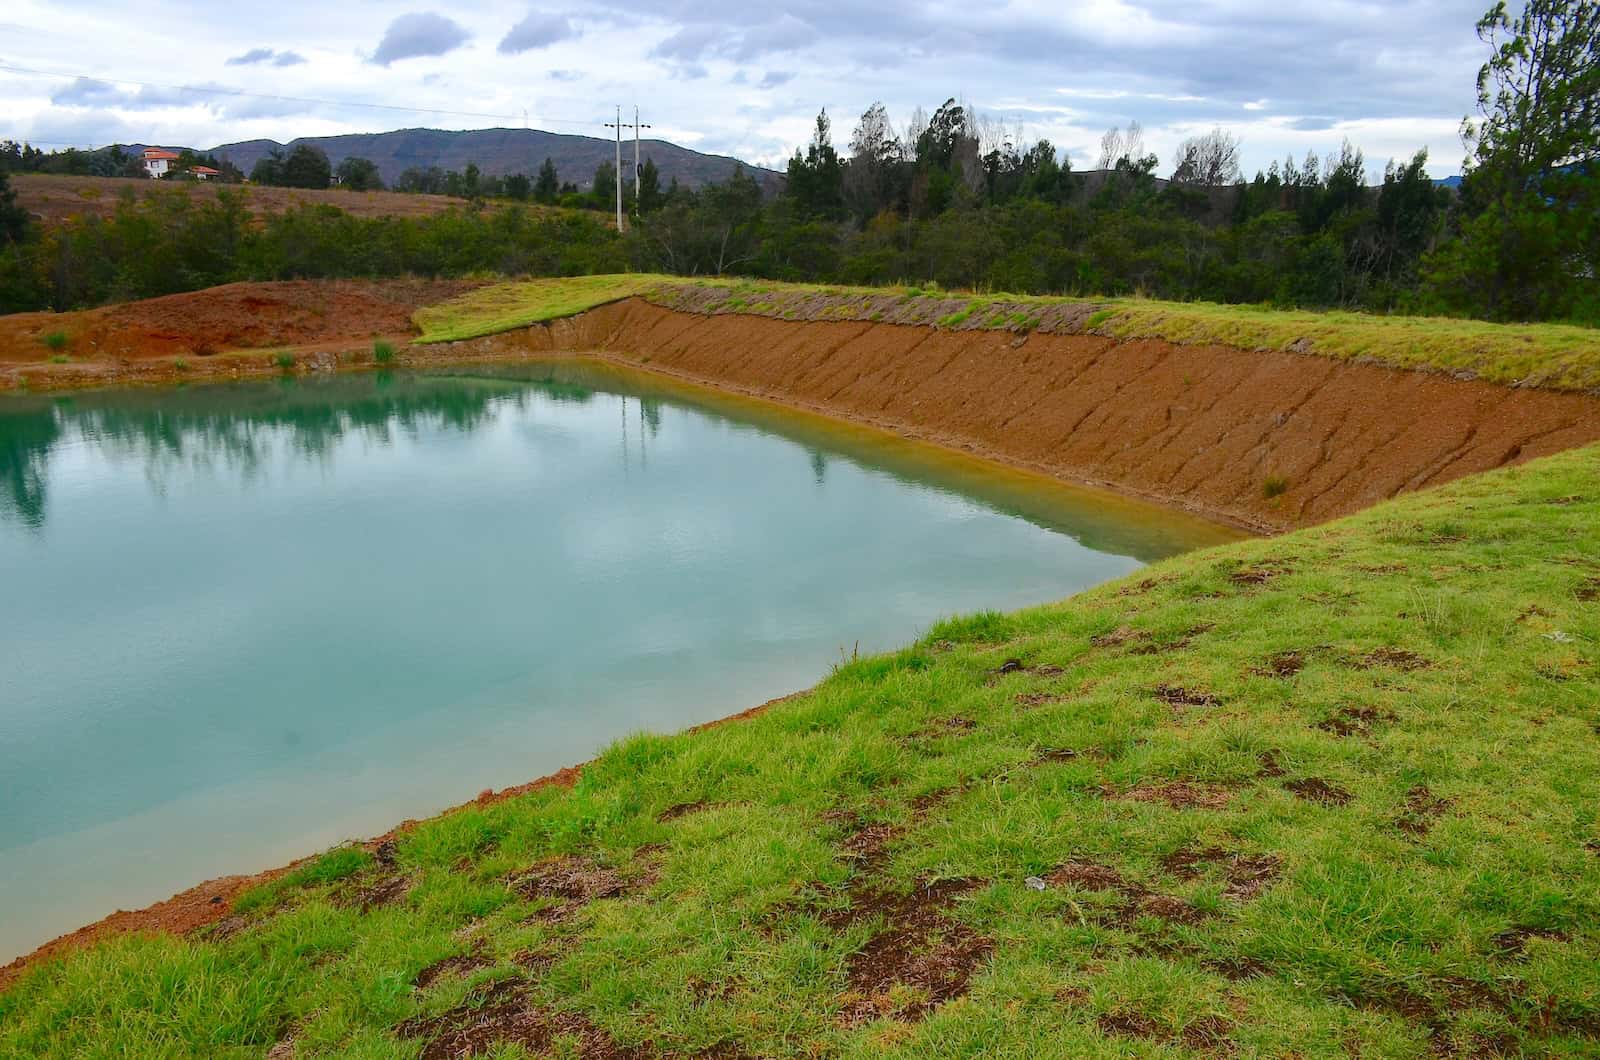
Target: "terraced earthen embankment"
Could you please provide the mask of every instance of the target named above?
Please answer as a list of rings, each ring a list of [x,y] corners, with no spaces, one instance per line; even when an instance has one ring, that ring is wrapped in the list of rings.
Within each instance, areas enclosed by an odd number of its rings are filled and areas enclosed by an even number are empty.
[[[953,329],[863,321],[793,321],[746,314],[681,312],[635,297],[545,325],[452,346],[453,355],[581,352],[873,425],[1071,478],[1143,495],[1260,529],[1277,530],[1326,521],[1397,494],[1600,440],[1600,400],[1591,394],[1505,386],[1311,355],[1078,334]]]

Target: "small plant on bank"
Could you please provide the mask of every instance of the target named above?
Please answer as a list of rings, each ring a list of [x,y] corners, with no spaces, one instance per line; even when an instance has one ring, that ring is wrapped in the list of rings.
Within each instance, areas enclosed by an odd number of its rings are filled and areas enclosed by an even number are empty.
[[[396,354],[395,346],[384,340],[376,340],[373,345],[373,359],[376,364],[390,364],[395,360]]]
[[[69,344],[69,338],[64,331],[57,330],[45,334],[40,338],[44,345],[52,351],[59,352],[64,351]]]
[[[51,357],[50,359],[52,364],[65,364],[70,362],[70,358],[64,354],[58,354]]]
[[[293,369],[295,364],[295,359],[292,353],[285,351],[277,354],[274,360],[274,362],[279,369],[287,373]]]
[[[1281,476],[1268,476],[1264,481],[1262,489],[1264,497],[1268,499],[1273,499],[1282,495],[1287,491],[1289,484],[1287,479]]]
[[[187,359],[181,356],[175,358],[173,364],[176,371],[187,371],[189,367],[189,363]]]

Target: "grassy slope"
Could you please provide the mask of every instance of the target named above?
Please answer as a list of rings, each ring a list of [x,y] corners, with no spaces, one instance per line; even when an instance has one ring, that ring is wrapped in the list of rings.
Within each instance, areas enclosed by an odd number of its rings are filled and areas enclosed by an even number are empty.
[[[1414,1055],[1436,1047],[1595,1055],[1600,1026],[1600,447],[1414,494],[1323,528],[1192,554],[1051,607],[948,621],[906,651],[849,663],[814,690],[749,721],[697,733],[637,737],[608,750],[572,789],[549,789],[426,822],[403,836],[388,865],[349,849],[244,902],[233,932],[213,940],[122,939],[34,970],[0,998],[0,1053],[253,1054],[288,1033],[302,1052],[387,1057],[493,1025],[532,1044],[598,1056],[610,1040],[685,1052],[737,1042],[747,1054],[1076,1055],[1205,1050],[1230,1041],[1246,1053]],[[470,957],[417,987],[418,973],[448,956]],[[929,987],[952,997],[924,1012]],[[705,803],[661,821],[668,806]]]
[[[444,304],[419,310],[413,317],[422,334],[417,341],[427,343],[454,341],[507,331],[581,313],[598,306],[638,294],[667,280],[663,277],[650,274],[624,274],[506,282],[480,288]]]
[[[1256,307],[1164,302],[1129,298],[1088,300],[1004,295],[971,296],[912,288],[858,288],[727,280],[689,280],[646,274],[509,282],[417,314],[423,342],[449,341],[490,334],[578,313],[634,294],[670,302],[675,291],[714,288],[724,299],[704,307],[788,318],[819,294],[858,304],[838,305],[822,313],[821,319],[876,319],[884,300],[924,299],[937,306],[926,322],[950,326],[1024,328],[1030,315],[1052,306],[1093,304],[1100,309],[1087,319],[1088,328],[1123,339],[1160,338],[1179,343],[1219,343],[1249,349],[1283,350],[1473,376],[1493,382],[1578,390],[1600,389],[1600,330],[1564,325],[1504,325],[1458,319],[1274,310]]]

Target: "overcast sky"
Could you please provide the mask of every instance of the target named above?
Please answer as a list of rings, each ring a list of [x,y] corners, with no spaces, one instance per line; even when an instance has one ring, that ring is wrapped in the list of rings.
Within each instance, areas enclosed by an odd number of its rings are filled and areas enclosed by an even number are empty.
[[[872,5],[815,0],[778,7],[726,0],[605,3],[527,8],[460,0],[438,8],[362,0],[278,0],[271,4],[184,0],[8,0],[0,19],[0,65],[110,80],[114,83],[0,71],[0,137],[85,146],[121,141],[208,147],[228,141],[421,127],[523,126],[603,136],[614,104],[638,105],[654,136],[776,167],[807,137],[819,107],[827,107],[841,151],[861,110],[881,99],[900,128],[919,104],[930,111],[952,94],[1066,151],[1077,169],[1092,166],[1104,129],[1138,119],[1166,175],[1179,140],[1220,124],[1242,138],[1247,174],[1288,153],[1330,152],[1346,137],[1365,150],[1371,170],[1427,146],[1434,176],[1458,172],[1462,152],[1457,126],[1473,104],[1474,78],[1484,50],[1472,31],[1488,0],[1431,0],[1402,4],[1332,0],[1017,0],[991,5],[932,0],[882,0]],[[181,91],[184,87],[237,89],[262,94],[384,105],[394,110]]]

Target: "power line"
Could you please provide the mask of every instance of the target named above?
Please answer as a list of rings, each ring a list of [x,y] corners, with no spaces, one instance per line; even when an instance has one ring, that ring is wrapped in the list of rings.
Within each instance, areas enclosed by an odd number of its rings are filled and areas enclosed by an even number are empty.
[[[0,64],[0,71],[19,74],[62,78],[115,86],[121,84],[183,92],[240,97],[245,98],[386,111],[516,121],[519,116],[513,115],[382,104],[357,101],[346,101],[260,93],[224,88],[149,82],[123,78],[108,78]],[[543,118],[542,122],[565,125],[594,126],[597,122],[568,119]]]

